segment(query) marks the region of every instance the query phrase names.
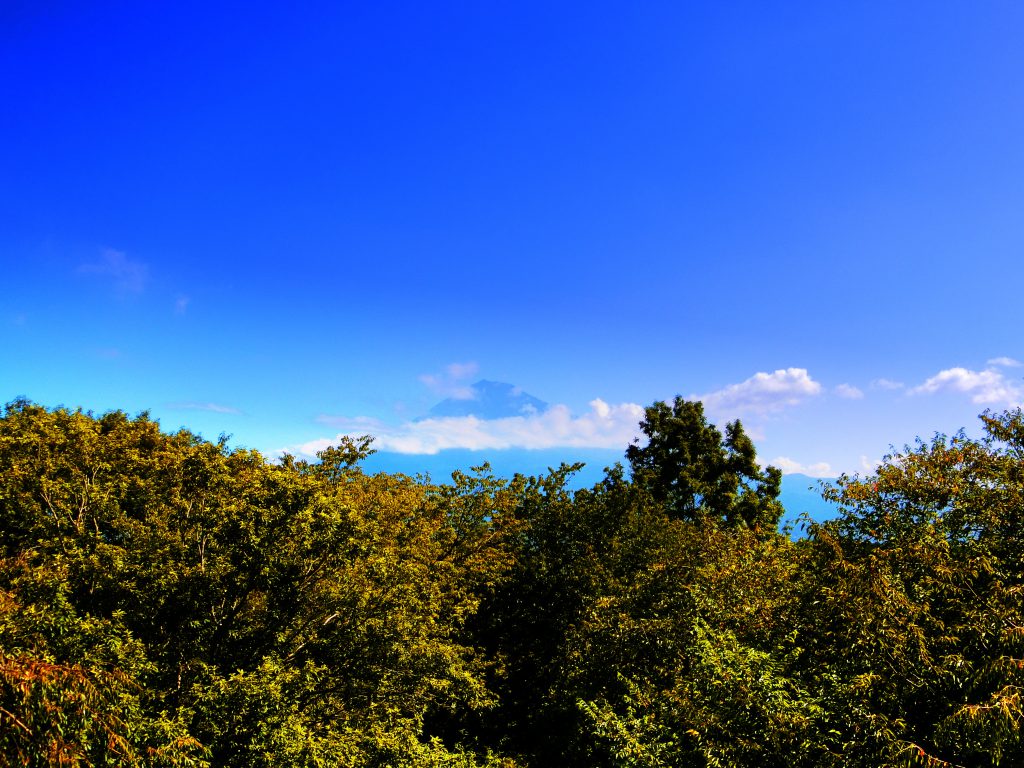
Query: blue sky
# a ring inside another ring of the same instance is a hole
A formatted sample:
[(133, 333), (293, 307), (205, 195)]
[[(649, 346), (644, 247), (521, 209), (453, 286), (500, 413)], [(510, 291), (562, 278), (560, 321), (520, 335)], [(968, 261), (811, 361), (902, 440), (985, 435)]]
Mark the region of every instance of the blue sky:
[[(742, 417), (765, 460), (818, 474), (860, 469), (915, 436), (975, 427), (978, 412), (1024, 401), (1019, 286), (1024, 275), (1024, 6), (1012, 3), (308, 3), (294, 9), (275, 3), (101, 2), (6, 3), (0, 15), (0, 259), (6, 288), (0, 295), (0, 399), (23, 395), (43, 404), (153, 412), (169, 430), (182, 426), (266, 451), (311, 450), (341, 432), (372, 431), (391, 450), (626, 447), (639, 407), (677, 394), (703, 397), (714, 420)], [(497, 422), (416, 420), (442, 397), (467, 396), (479, 378), (513, 383), (554, 406), (548, 413)]]

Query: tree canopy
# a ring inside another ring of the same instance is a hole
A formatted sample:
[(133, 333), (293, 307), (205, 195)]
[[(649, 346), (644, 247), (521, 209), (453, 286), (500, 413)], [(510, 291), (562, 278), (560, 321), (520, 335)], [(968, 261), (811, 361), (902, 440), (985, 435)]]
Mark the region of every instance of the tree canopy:
[(1024, 671), (1024, 415), (1019, 411), (983, 414), (984, 437), (938, 436), (891, 455), (868, 477), (843, 477), (823, 490), (842, 510), (837, 520), (808, 525), (805, 539), (777, 531), (779, 471), (759, 468), (752, 442), (737, 421), (720, 431), (706, 420), (701, 405), (678, 399), (649, 407), (640, 427), (648, 441), (626, 448), (631, 473), (616, 465), (592, 489), (569, 490), (574, 466), (564, 465), (541, 477), (495, 478), (485, 465), (444, 482), (360, 470), (370, 439), (343, 441), (310, 462), (287, 456), (277, 461), (184, 431), (168, 435), (146, 414), (88, 413), (15, 401), (0, 416), (0, 766), (609, 766), (1014, 766), (1023, 764), (1021, 688)]

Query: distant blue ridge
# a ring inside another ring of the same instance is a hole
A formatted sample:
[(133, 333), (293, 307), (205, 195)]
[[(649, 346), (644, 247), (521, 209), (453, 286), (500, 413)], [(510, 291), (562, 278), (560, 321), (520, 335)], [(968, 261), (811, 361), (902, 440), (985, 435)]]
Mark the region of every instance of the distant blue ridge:
[(590, 487), (604, 478), (604, 468), (624, 460), (622, 452), (603, 449), (509, 449), (478, 451), (466, 449), (446, 449), (434, 454), (404, 454), (383, 451), (373, 454), (360, 464), (367, 473), (385, 472), (411, 475), (428, 474), (434, 482), (448, 482), (456, 469), (468, 474), (470, 468), (489, 462), (493, 475), (500, 477), (510, 477), (517, 473), (528, 475), (542, 475), (564, 463), (584, 462), (585, 466), (571, 478), (568, 484), (571, 489)]
[[(494, 475), (500, 477), (510, 477), (517, 472), (526, 475), (541, 475), (563, 463), (583, 462), (585, 466), (570, 478), (568, 485), (571, 489), (588, 488), (601, 481), (604, 476), (604, 469), (618, 462), (625, 464), (623, 453), (617, 450), (601, 449), (558, 448), (538, 450), (512, 449), (477, 451), (466, 449), (447, 449), (434, 454), (406, 454), (381, 451), (370, 456), (360, 464), (370, 474), (382, 472), (407, 474), (411, 476), (427, 474), (433, 482), (444, 483), (450, 481), (452, 472), (458, 470), (469, 473), (471, 467), (488, 462)], [(794, 523), (794, 535), (798, 536), (802, 533), (795, 525), (798, 517), (805, 511), (813, 521), (819, 522), (836, 517), (838, 513), (836, 506), (823, 499), (818, 489), (822, 480), (800, 474), (789, 474), (782, 477), (780, 499), (785, 509), (782, 524)]]
[(783, 503), (785, 511), (781, 525), (793, 524), (793, 535), (800, 538), (804, 533), (798, 525), (798, 519), (805, 511), (814, 522), (823, 522), (838, 516), (839, 511), (836, 505), (822, 498), (820, 491), (821, 484), (834, 482), (835, 478), (816, 478), (801, 474), (783, 475), (779, 500)]

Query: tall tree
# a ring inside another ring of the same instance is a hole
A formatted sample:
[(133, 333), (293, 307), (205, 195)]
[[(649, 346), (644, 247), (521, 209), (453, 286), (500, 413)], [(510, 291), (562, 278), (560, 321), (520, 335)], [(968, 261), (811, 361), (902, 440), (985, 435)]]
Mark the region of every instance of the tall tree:
[(688, 520), (711, 519), (730, 527), (746, 527), (774, 531), (783, 511), (778, 499), (782, 472), (770, 466), (762, 470), (757, 463), (754, 445), (738, 420), (728, 423), (724, 435), (706, 419), (702, 403), (677, 397), (671, 405), (659, 400), (647, 408), (640, 426), (647, 439), (646, 445), (635, 443), (627, 448), (626, 457), (631, 465), (634, 483), (646, 489), (656, 501), (663, 503), (670, 516)]

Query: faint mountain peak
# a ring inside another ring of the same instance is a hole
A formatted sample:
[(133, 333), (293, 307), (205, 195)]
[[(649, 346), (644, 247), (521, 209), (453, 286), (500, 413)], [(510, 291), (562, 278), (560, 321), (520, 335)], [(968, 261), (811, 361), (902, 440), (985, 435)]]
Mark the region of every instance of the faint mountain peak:
[(547, 403), (525, 392), (521, 388), (508, 383), (485, 380), (479, 380), (470, 387), (470, 397), (460, 398), (449, 397), (433, 406), (424, 418), (437, 418), (473, 416), (482, 419), (496, 419), (520, 416), (525, 417), (544, 412), (550, 407)]

